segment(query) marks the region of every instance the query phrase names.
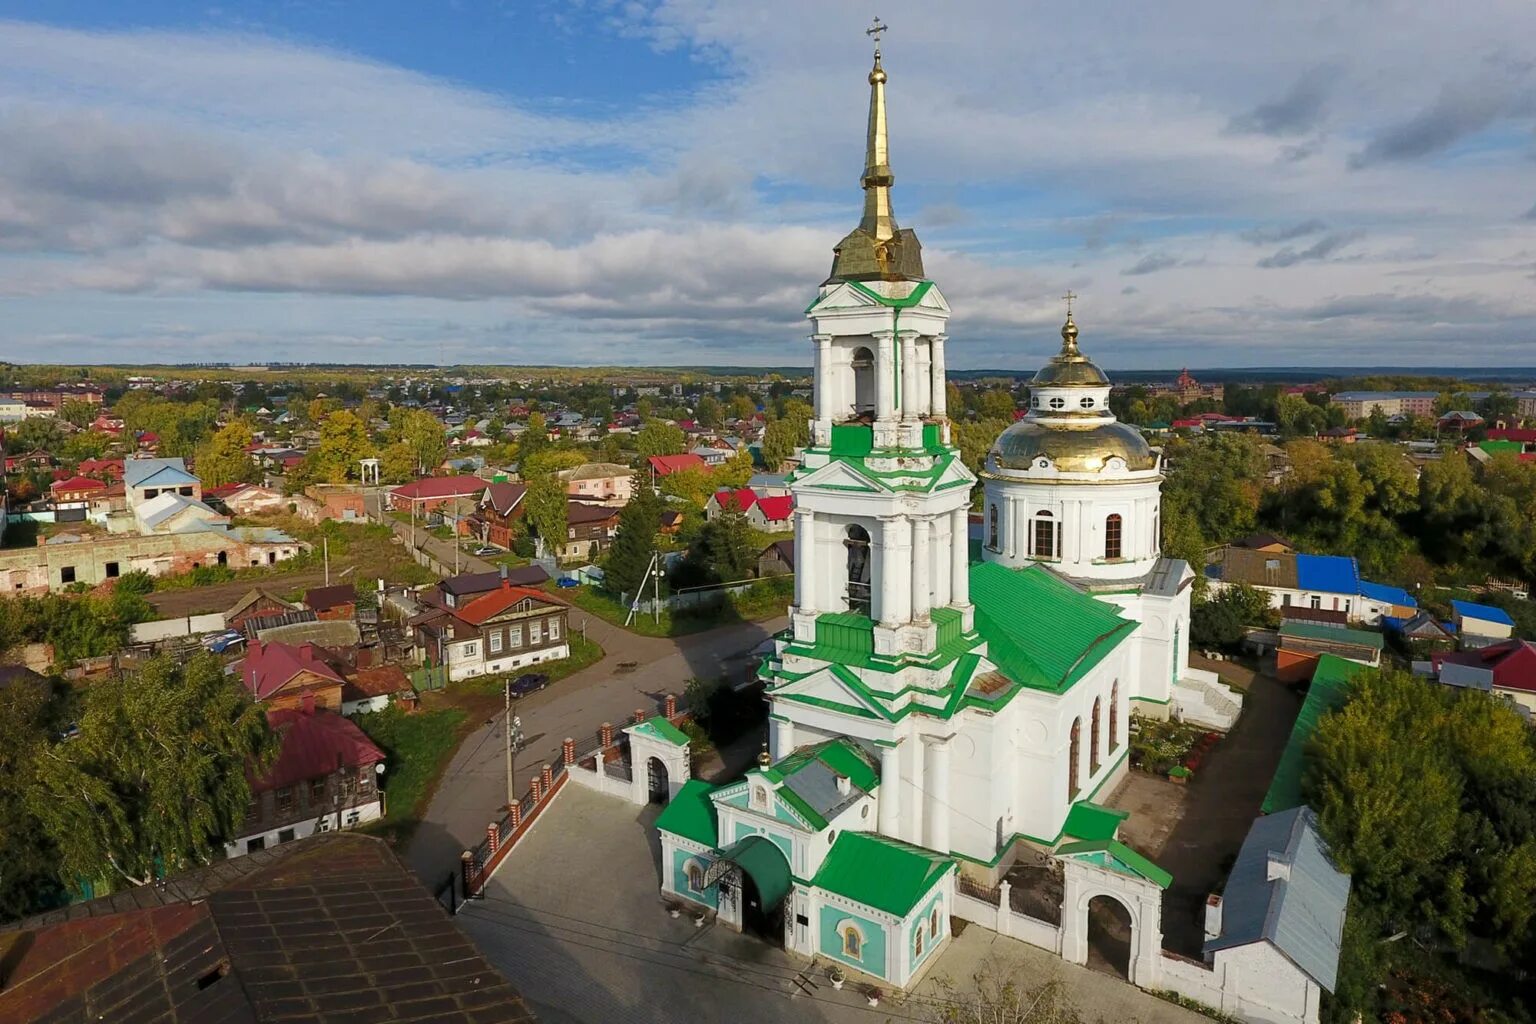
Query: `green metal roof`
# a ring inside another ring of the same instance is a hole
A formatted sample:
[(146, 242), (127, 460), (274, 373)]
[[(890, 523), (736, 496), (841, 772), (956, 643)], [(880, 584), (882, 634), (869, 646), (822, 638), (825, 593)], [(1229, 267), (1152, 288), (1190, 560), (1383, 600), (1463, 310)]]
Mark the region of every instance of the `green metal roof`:
[(1085, 841), (1101, 841), (1114, 839), (1119, 825), (1130, 815), (1127, 811), (1112, 809), (1086, 801), (1078, 801), (1072, 805), (1062, 830), (1063, 834)]
[(1077, 842), (1061, 846), (1056, 850), (1056, 854), (1078, 857), (1122, 873), (1137, 875), (1155, 883), (1166, 890), (1173, 881), (1171, 874), (1125, 844), (1117, 840)]
[(789, 864), (781, 850), (772, 842), (759, 835), (751, 835), (744, 838), (721, 852), (718, 859), (734, 863), (750, 876), (757, 887), (762, 906), (765, 911), (778, 905), (788, 892), (792, 879)]
[(678, 746), (687, 746), (690, 742), (688, 737), (663, 716), (655, 716), (634, 727), (634, 731), (651, 735)]
[(875, 834), (845, 831), (838, 836), (813, 880), (813, 885), (861, 904), (902, 917), (908, 914), (955, 864), (950, 858), (922, 848)]
[(701, 780), (691, 779), (684, 783), (677, 794), (659, 814), (656, 823), (658, 829), (689, 839), (712, 848), (718, 845), (718, 827), (715, 807), (711, 797), (714, 788)]
[(1286, 810), (1302, 805), (1301, 784), (1306, 762), (1306, 748), (1322, 716), (1343, 704), (1348, 696), (1350, 680), (1368, 667), (1330, 654), (1322, 654), (1318, 659), (1308, 694), (1300, 710), (1260, 809), (1264, 815)]
[(851, 741), (843, 738), (838, 738), (795, 750), (782, 758), (763, 773), (771, 777), (787, 778), (798, 773), (817, 759), (839, 775), (849, 778), (853, 785), (866, 792), (872, 792), (879, 783), (878, 771)]
[(1017, 683), (1033, 689), (1062, 693), (1084, 676), (1136, 628), (1137, 622), (1121, 617), (1114, 606), (1098, 600), (1064, 582), (1039, 565), (1016, 571), (988, 561), (970, 567), (970, 595), (976, 609), (977, 629), (988, 642), (987, 657)]
[(1383, 649), (1384, 641), (1382, 634), (1368, 631), (1304, 622), (1286, 622), (1280, 627), (1279, 634), (1282, 638), (1294, 638), (1326, 642), (1342, 643), (1368, 647), (1379, 651)]

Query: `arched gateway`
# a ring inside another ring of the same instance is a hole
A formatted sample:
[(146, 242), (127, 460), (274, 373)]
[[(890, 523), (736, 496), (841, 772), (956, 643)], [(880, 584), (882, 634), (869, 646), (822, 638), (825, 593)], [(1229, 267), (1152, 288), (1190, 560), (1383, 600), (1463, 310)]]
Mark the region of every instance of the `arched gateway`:
[(747, 837), (724, 849), (706, 871), (703, 880), (703, 888), (718, 884), (719, 899), (718, 920), (739, 931), (749, 931), (779, 943), (783, 942), (783, 907), (792, 879), (788, 861), (778, 846), (761, 835)]

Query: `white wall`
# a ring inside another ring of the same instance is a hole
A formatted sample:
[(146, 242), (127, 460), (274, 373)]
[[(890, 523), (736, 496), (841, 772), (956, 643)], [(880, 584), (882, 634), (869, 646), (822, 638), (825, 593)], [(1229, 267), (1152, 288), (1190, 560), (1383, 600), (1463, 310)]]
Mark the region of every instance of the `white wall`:
[(204, 615), (184, 617), (175, 619), (153, 620), (134, 624), (129, 632), (133, 642), (150, 642), (172, 638), (223, 630), (226, 625), (223, 613), (210, 613)]
[[(322, 818), (330, 824), (330, 830), (336, 830), (337, 813), (329, 812), (324, 815), (300, 821), (267, 831), (248, 834), (225, 846), (226, 858), (232, 859), (246, 854), (248, 841), (259, 836), (265, 838), (265, 848), (269, 849), (279, 845), (278, 837), (280, 832), (293, 829), (295, 840), (304, 838), (317, 832)], [(382, 798), (377, 798), (372, 802), (340, 811), (341, 828), (345, 829), (357, 825), (377, 820), (383, 816)], [(348, 824), (349, 816), (354, 813), (358, 813), (358, 821)]]

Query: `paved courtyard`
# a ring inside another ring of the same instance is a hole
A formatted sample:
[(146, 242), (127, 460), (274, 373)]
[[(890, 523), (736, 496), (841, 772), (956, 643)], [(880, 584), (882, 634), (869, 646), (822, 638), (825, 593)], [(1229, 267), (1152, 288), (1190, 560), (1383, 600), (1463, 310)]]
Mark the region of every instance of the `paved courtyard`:
[[(1303, 697), (1269, 674), (1243, 673), (1246, 692), (1243, 712), (1235, 728), (1208, 754), (1199, 773), (1186, 787), (1133, 770), (1106, 801), (1109, 806), (1132, 812), (1121, 832), (1128, 843), (1171, 873), (1175, 881), (1165, 895), (1163, 906), (1164, 948), (1198, 958), (1203, 940), (1204, 899), (1224, 879), (1259, 809), (1294, 724)], [(1230, 663), (1210, 663), (1230, 676), (1238, 668)]]
[(991, 957), (1017, 968), (1029, 986), (1059, 977), (1087, 1021), (1199, 1024), (1206, 1019), (1155, 998), (1117, 979), (1061, 962), (1050, 954), (970, 925), (953, 941), (914, 995), (903, 1001), (888, 999), (873, 1009), (851, 985), (833, 991), (822, 971), (776, 948), (711, 924), (697, 929), (688, 918), (670, 919), (658, 901), (658, 845), (650, 825), (656, 814), (569, 784), (493, 879), (485, 899), (464, 906), (457, 920), (487, 956), (522, 992), (546, 1024), (668, 1024), (679, 1021), (728, 1021), (732, 1024), (790, 1024), (929, 1020), (934, 978), (968, 979)]

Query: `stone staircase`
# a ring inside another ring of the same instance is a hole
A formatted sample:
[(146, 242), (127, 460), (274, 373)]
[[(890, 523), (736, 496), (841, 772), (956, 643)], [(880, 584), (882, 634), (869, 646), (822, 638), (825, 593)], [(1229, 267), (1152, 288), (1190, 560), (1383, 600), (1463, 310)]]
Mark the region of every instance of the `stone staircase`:
[(1191, 668), (1187, 675), (1179, 680), (1173, 691), (1174, 713), (1181, 720), (1223, 731), (1231, 730), (1242, 710), (1242, 694), (1221, 683), (1216, 674)]

